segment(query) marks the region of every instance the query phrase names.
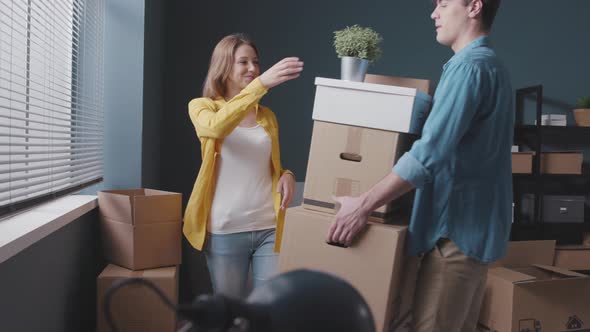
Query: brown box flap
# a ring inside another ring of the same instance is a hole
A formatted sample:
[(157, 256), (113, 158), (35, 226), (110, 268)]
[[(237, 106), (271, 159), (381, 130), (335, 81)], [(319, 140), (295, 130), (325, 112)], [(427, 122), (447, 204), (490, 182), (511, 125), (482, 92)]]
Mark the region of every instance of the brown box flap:
[(138, 195), (145, 195), (145, 189), (141, 188), (136, 189), (116, 190), (105, 190), (100, 192), (112, 194), (123, 195), (132, 197)]
[(134, 223), (139, 224), (161, 222), (169, 222), (181, 220), (182, 216), (182, 199), (181, 194), (177, 193), (160, 192), (151, 190), (146, 192), (146, 196), (134, 196)]
[(108, 264), (106, 268), (102, 272), (99, 276), (99, 278), (131, 278), (140, 277), (152, 279), (155, 278), (166, 278), (177, 274), (177, 266), (157, 268), (144, 270), (135, 271), (127, 269), (123, 267), (113, 264)]
[(136, 224), (159, 222), (171, 222), (181, 220), (182, 216), (182, 195), (178, 193), (169, 192), (150, 189), (132, 189), (130, 190), (115, 190), (101, 191), (98, 193), (99, 201), (99, 209), (102, 217), (121, 222)]
[(141, 189), (134, 190), (122, 190), (100, 191), (98, 193), (99, 210), (101, 215), (102, 216), (110, 219), (128, 223), (133, 223), (133, 202), (132, 198), (136, 195), (141, 195), (145, 192)]
[(498, 277), (509, 282), (514, 283), (526, 281), (536, 280), (537, 278), (533, 276), (520, 272), (508, 268), (500, 267), (491, 268), (488, 272), (490, 274)]
[(586, 275), (558, 267), (547, 265), (534, 264), (534, 266), (539, 268), (545, 270), (556, 273), (566, 276), (571, 277), (587, 277)]

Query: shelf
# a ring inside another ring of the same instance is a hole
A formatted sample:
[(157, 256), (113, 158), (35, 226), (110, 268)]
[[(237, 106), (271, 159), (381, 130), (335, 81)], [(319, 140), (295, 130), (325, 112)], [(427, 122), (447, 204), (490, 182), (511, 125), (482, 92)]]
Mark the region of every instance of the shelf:
[[(590, 167), (583, 163), (582, 174), (513, 174), (513, 193), (516, 203), (516, 209), (521, 209), (520, 203), (524, 194), (535, 194), (533, 218), (532, 222), (520, 223), (524, 215), (520, 211), (514, 211), (515, 222), (511, 228), (511, 240), (527, 240), (556, 239), (558, 244), (577, 244), (582, 242), (582, 233), (590, 230), (590, 206), (584, 205), (584, 223), (542, 223), (540, 219), (542, 214), (540, 210), (543, 205), (542, 196), (553, 195), (564, 195), (587, 196), (590, 192)], [(590, 147), (590, 127), (581, 127), (573, 125), (563, 126), (522, 125), (525, 115), (525, 100), (533, 97), (536, 103), (535, 112), (535, 118), (539, 121), (543, 113), (543, 85), (535, 85), (516, 90), (516, 101), (515, 118), (517, 124), (514, 129), (514, 145), (518, 145), (535, 152), (537, 156), (544, 152), (551, 152), (557, 147), (566, 146), (568, 151), (583, 151)], [(533, 169), (538, 171), (540, 162), (539, 157), (533, 159)]]
[(564, 245), (556, 246), (556, 249), (571, 250), (585, 250), (590, 249), (590, 245), (582, 244), (578, 244), (576, 245)]
[[(590, 135), (590, 127), (570, 126), (539, 126), (542, 134), (562, 134), (575, 135), (577, 134)], [(534, 133), (538, 127), (534, 125), (518, 125), (514, 127), (516, 132), (522, 131), (523, 132), (529, 132)]]
[(528, 179), (533, 180), (537, 177), (541, 177), (546, 180), (567, 181), (579, 181), (587, 179), (590, 179), (590, 173), (580, 174), (549, 174), (543, 173), (536, 175), (531, 174), (513, 173), (513, 179)]
[(511, 230), (511, 240), (515, 241), (526, 240), (556, 240), (558, 245), (571, 245), (583, 243), (583, 232), (588, 231), (590, 224), (586, 218), (585, 223), (545, 223), (529, 224), (513, 223)]

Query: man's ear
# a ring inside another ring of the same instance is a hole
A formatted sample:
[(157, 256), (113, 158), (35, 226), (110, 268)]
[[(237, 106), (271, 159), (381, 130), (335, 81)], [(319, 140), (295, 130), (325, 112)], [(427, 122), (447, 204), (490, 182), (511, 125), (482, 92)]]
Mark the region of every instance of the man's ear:
[(471, 18), (475, 18), (479, 15), (481, 14), (483, 7), (483, 0), (472, 0), (469, 4), (469, 17)]

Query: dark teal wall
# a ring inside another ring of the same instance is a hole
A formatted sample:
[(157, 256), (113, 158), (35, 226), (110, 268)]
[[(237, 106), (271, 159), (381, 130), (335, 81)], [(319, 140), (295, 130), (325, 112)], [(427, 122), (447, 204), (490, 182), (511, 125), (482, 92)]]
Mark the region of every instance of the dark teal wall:
[[(372, 27), (383, 35), (383, 57), (368, 70), (373, 73), (424, 78), (437, 81), (443, 65), (453, 52), (436, 42), (433, 22), (430, 18), (432, 6), (429, 0), (367, 1), (302, 1), (295, 3), (261, 0), (248, 3), (233, 1), (208, 2), (186, 1), (169, 2), (165, 35), (164, 118), (162, 150), (162, 185), (189, 195), (200, 161), (199, 146), (186, 111), (186, 105), (190, 99), (199, 96), (211, 52), (216, 42), (225, 35), (237, 31), (247, 32), (255, 39), (261, 51), (263, 67), (267, 68), (284, 56), (300, 56), (305, 62), (305, 71), (299, 79), (273, 89), (262, 101), (276, 112), (281, 127), (280, 136), (284, 166), (294, 170), (299, 181), (304, 180), (312, 126), (311, 115), (315, 88), (313, 79), (317, 76), (339, 78), (339, 63), (332, 46), (333, 31), (356, 23)], [(590, 0), (570, 0), (566, 2), (543, 0), (520, 0), (516, 1), (503, 1), (492, 35), (495, 47), (511, 71), (514, 88), (535, 84), (543, 84), (545, 88), (545, 111), (568, 112), (579, 95), (590, 95), (590, 42), (590, 28), (587, 17), (590, 7)]]
[[(383, 57), (368, 70), (372, 73), (423, 78), (438, 81), (443, 65), (452, 55), (451, 50), (436, 43), (433, 21), (429, 18), (433, 8), (430, 0), (358, 1), (311, 1), (285, 2), (270, 0), (244, 1), (199, 1), (179, 0), (166, 2), (163, 44), (161, 146), (160, 181), (163, 189), (182, 192), (185, 202), (190, 194), (200, 165), (200, 147), (187, 113), (187, 102), (199, 95), (213, 47), (225, 35), (235, 32), (248, 32), (258, 44), (264, 69), (286, 56), (298, 56), (305, 61), (305, 71), (299, 79), (273, 89), (261, 102), (272, 108), (279, 119), (283, 166), (294, 170), (298, 181), (304, 181), (312, 128), (311, 116), (315, 89), (314, 80), (315, 76), (339, 78), (339, 63), (332, 45), (333, 31), (355, 24), (372, 27), (383, 35)], [(504, 59), (511, 72), (515, 88), (536, 84), (545, 84), (545, 107), (547, 111), (568, 112), (578, 95), (590, 95), (590, 27), (587, 16), (590, 11), (590, 0), (551, 1), (547, 0), (504, 0), (492, 34), (497, 51)], [(183, 300), (188, 301), (196, 294), (210, 290), (204, 259), (185, 242), (183, 248), (183, 265), (181, 269), (181, 291)]]
[(149, 188), (160, 188), (160, 169), (161, 159), (160, 155), (161, 145), (161, 135), (162, 129), (161, 125), (163, 108), (162, 106), (163, 68), (163, 55), (166, 49), (163, 47), (164, 31), (165, 9), (164, 2), (159, 0), (146, 0), (145, 3), (144, 61), (143, 84), (143, 129), (141, 153), (142, 161), (141, 182), (141, 186)]

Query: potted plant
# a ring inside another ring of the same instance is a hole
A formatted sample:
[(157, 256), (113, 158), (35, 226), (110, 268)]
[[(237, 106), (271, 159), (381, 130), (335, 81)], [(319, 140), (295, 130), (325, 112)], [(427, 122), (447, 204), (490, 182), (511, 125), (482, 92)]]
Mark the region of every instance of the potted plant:
[(578, 108), (574, 110), (574, 115), (576, 122), (578, 126), (590, 127), (590, 96), (585, 96), (583, 97), (579, 97), (576, 105)]
[(362, 27), (358, 25), (354, 25), (334, 32), (334, 45), (336, 52), (341, 59), (341, 79), (345, 80), (363, 82), (365, 77), (369, 63), (374, 61), (380, 57), (381, 53), (380, 45), (382, 38), (379, 34), (372, 29), (367, 27)]

